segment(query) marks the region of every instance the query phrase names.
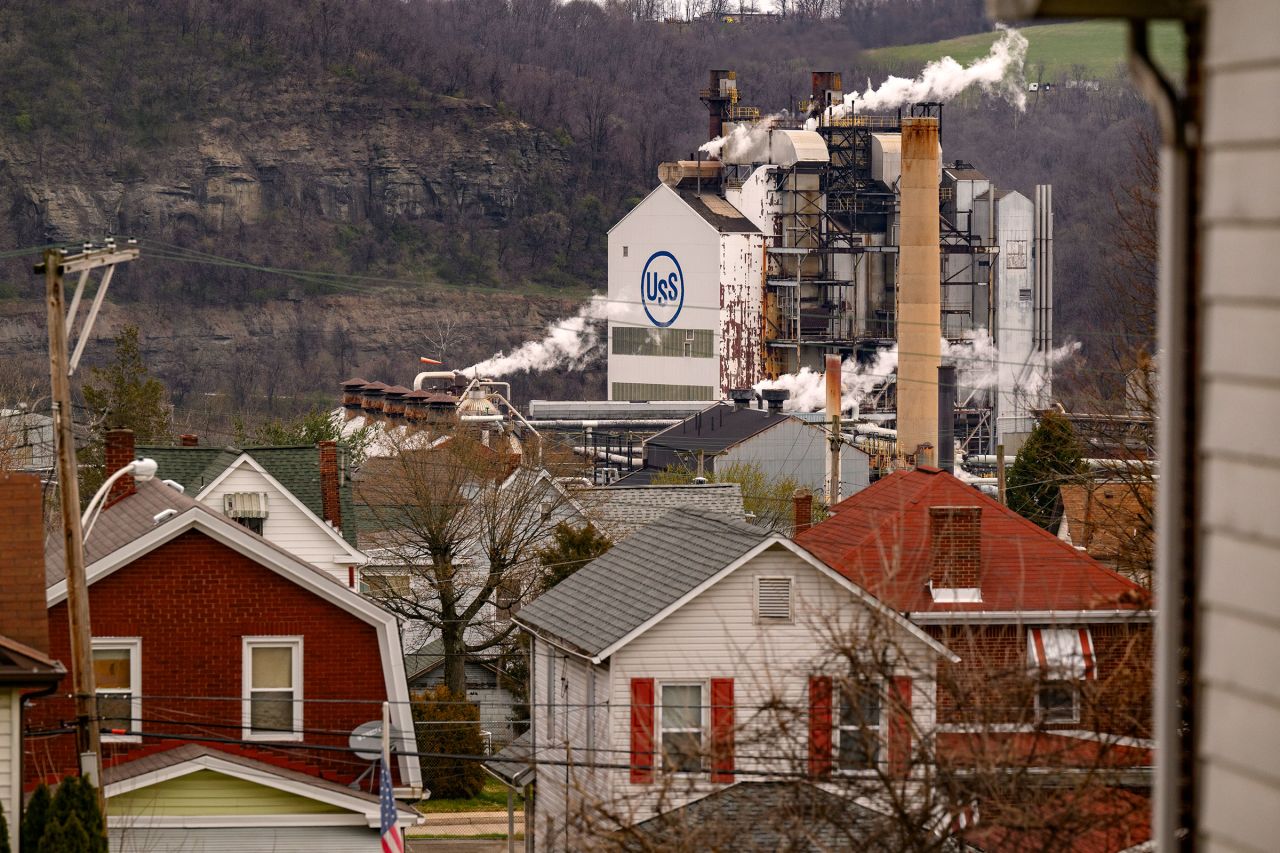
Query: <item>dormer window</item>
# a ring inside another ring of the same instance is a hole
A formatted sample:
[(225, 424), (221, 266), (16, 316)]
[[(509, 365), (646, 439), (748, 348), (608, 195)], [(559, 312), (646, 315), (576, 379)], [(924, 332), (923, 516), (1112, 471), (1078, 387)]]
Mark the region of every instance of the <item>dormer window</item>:
[(757, 577), (756, 582), (756, 621), (763, 624), (772, 623), (784, 624), (793, 622), (793, 612), (792, 577)]

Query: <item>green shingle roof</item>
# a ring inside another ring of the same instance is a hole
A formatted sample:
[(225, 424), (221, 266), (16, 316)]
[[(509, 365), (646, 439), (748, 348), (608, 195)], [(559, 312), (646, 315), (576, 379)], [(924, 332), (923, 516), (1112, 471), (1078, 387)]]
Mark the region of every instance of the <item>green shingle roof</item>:
[[(154, 458), (158, 464), (158, 477), (181, 483), (193, 497), (224, 472), (242, 453), (246, 453), (319, 518), (324, 518), (319, 466), (319, 447), (305, 446), (227, 447), (138, 446), (135, 456)], [(343, 538), (355, 548), (357, 544), (357, 526), (349, 472), (339, 485), (339, 507), (343, 521), (342, 530)], [(346, 469), (345, 449), (339, 444), (339, 470)]]

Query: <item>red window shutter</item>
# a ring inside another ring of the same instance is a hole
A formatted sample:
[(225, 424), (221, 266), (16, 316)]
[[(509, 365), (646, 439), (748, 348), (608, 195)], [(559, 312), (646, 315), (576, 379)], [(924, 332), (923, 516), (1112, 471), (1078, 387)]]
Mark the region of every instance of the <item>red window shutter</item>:
[(824, 777), (830, 773), (832, 764), (832, 735), (833, 727), (832, 704), (832, 678), (825, 676), (811, 676), (809, 680), (809, 776), (817, 778)]
[(654, 781), (654, 756), (655, 684), (653, 679), (633, 678), (631, 682), (631, 730), (630, 782), (635, 783), (646, 783)]
[(902, 777), (909, 775), (911, 767), (912, 737), (912, 680), (908, 675), (891, 678), (889, 698), (888, 745), (889, 771), (892, 776)]
[(711, 782), (733, 783), (735, 766), (734, 745), (735, 726), (734, 693), (734, 680), (730, 678), (712, 678), (710, 684), (711, 718)]

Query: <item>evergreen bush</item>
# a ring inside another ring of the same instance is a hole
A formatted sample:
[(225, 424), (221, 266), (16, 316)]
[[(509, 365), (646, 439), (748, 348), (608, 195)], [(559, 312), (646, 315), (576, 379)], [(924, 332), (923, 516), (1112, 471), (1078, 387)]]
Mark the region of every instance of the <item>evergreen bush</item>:
[[(479, 724), (479, 709), (463, 696), (451, 692), (446, 685), (442, 684), (418, 695), (413, 705), (413, 714), (417, 729), (418, 748), (421, 753), (475, 756), (483, 755), (484, 747)], [(473, 798), (483, 789), (485, 776), (479, 759), (435, 758), (425, 755), (420, 759), (425, 783), (434, 799)]]

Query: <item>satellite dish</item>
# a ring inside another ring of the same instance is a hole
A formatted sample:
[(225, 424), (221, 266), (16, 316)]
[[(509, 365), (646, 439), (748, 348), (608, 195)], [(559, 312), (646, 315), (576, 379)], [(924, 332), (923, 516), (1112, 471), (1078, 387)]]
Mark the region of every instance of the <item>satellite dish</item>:
[[(366, 760), (373, 761), (380, 758), (382, 749), (382, 720), (372, 720), (356, 727), (351, 733), (349, 739), (349, 745), (353, 752), (359, 757)], [(396, 746), (399, 734), (393, 727), (391, 731), (391, 752), (396, 752)]]

